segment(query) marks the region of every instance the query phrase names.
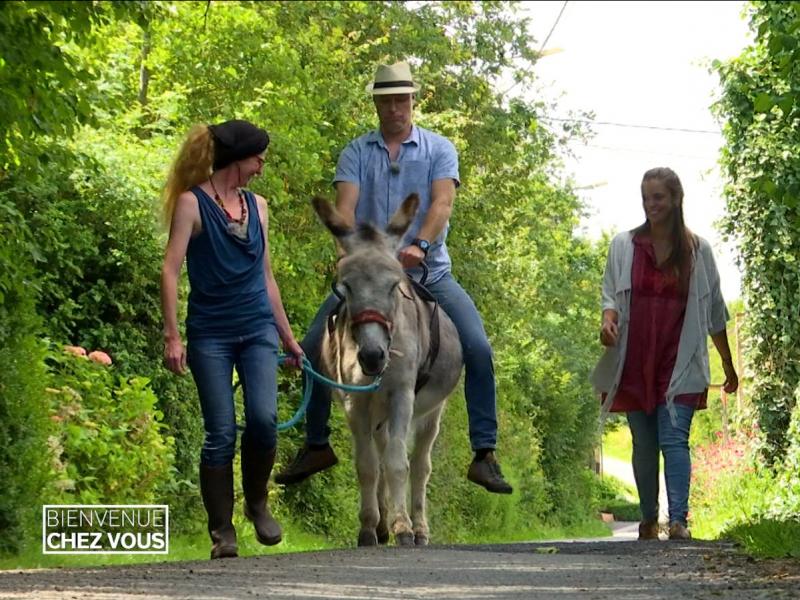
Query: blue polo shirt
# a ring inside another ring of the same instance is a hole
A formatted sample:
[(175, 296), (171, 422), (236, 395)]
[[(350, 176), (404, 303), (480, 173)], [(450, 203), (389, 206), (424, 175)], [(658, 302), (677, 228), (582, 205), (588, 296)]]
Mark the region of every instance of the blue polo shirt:
[[(404, 245), (408, 245), (416, 237), (431, 205), (431, 186), (433, 181), (439, 179), (453, 179), (459, 186), (458, 157), (454, 145), (444, 137), (414, 125), (410, 135), (403, 143), (393, 169), (389, 159), (388, 149), (379, 130), (372, 131), (355, 139), (345, 147), (338, 160), (334, 182), (349, 182), (359, 186), (359, 196), (355, 211), (356, 224), (370, 223), (384, 229), (405, 198), (416, 191), (420, 199), (420, 206), (415, 219), (404, 237)], [(429, 270), (428, 283), (433, 283), (450, 271), (451, 262), (446, 246), (446, 239), (449, 226), (449, 221), (438, 237), (432, 241), (426, 260)], [(418, 279), (422, 276), (422, 269), (418, 267), (409, 271)]]

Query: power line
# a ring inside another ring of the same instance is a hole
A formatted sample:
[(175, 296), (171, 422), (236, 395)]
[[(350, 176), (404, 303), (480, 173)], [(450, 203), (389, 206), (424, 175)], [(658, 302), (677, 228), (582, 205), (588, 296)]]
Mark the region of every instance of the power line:
[[(543, 42), (537, 54), (538, 58), (539, 57), (543, 56), (543, 52), (546, 45), (553, 33), (560, 20), (563, 13), (568, 3), (568, 0), (565, 0), (555, 20)], [(512, 85), (501, 94), (504, 96), (508, 95), (522, 80), (519, 80)]]
[(665, 156), (690, 159), (694, 160), (713, 161), (716, 159), (712, 156), (705, 156), (684, 154), (650, 150), (630, 148), (607, 146), (591, 144), (586, 144), (586, 147), (596, 149), (617, 152), (623, 152), (635, 154), (644, 154), (660, 156)]
[(615, 126), (619, 127), (678, 132), (706, 134), (721, 135), (719, 131), (685, 128), (635, 124), (601, 121), (596, 121), (581, 119), (540, 116), (539, 119), (549, 121), (569, 122), (593, 125)]
[(539, 50), (539, 54), (541, 54), (559, 22), (562, 15), (568, 3), (568, 0), (565, 0), (549, 32), (545, 38)]

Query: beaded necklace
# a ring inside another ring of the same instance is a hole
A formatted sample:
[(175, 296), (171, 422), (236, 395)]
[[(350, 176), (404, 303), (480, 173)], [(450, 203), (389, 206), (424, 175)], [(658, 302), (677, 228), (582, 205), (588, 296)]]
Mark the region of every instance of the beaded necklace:
[(229, 222), (235, 223), (242, 227), (247, 217), (247, 208), (244, 199), (244, 195), (241, 189), (237, 187), (237, 193), (239, 200), (241, 215), (239, 219), (234, 219), (227, 209), (226, 209), (222, 200), (213, 183), (213, 177), (209, 178), (209, 179), (214, 195), (214, 200), (217, 204), (224, 212)]

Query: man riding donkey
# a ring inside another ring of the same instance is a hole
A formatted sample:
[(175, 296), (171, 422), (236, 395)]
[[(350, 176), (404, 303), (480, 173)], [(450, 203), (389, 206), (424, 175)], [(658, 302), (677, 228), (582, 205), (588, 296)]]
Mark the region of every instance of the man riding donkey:
[[(408, 274), (419, 280), (423, 274), (422, 261), (428, 266), (426, 286), (456, 326), (462, 347), (466, 371), (465, 388), (471, 445), (475, 455), (468, 469), (467, 479), (494, 493), (509, 494), (513, 489), (505, 480), (494, 455), (497, 433), (496, 392), (492, 350), (479, 314), (472, 300), (451, 274), (451, 262), (445, 242), (459, 178), (457, 152), (452, 143), (443, 137), (413, 124), (412, 116), (417, 85), (406, 62), (378, 66), (374, 81), (367, 86), (375, 104), (380, 127), (350, 142), (340, 156), (335, 175), (336, 209), (351, 226), (367, 222), (383, 229), (407, 195), (418, 193), (421, 206), (397, 255)], [(338, 460), (329, 443), (330, 390), (315, 384), (306, 417), (306, 441), (291, 464), (274, 478), (277, 484), (294, 484), (337, 464)], [(322, 305), (301, 345), (316, 368), (319, 364), (319, 349), (327, 317), (339, 300), (332, 294)]]

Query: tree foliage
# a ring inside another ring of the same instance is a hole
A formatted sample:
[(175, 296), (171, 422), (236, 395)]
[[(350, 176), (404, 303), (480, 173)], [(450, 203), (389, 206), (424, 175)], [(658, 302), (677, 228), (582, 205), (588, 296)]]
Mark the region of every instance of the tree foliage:
[(753, 398), (772, 453), (782, 453), (800, 379), (800, 233), (800, 127), (800, 3), (753, 2), (750, 6), (750, 24), (755, 36), (754, 42), (737, 58), (725, 63), (714, 63), (722, 84), (722, 95), (715, 108), (724, 125), (725, 144), (721, 160), (726, 176), (727, 215), (724, 224), (726, 232), (736, 240), (744, 273), (743, 284), (751, 332), (754, 379)]
[[(558, 147), (563, 140), (538, 120), (548, 108), (535, 102), (500, 95), (493, 84), (506, 73), (525, 91), (535, 76), (536, 46), (509, 3), (300, 2), (64, 3), (18, 2), (0, 9), (3, 142), (17, 167), (0, 175), (0, 200), (22, 217), (17, 242), (29, 247), (32, 331), (45, 333), (54, 340), (104, 349), (113, 356), (120, 376), (149, 378), (165, 423), (164, 435), (174, 437), (176, 480), (166, 487), (178, 529), (200, 524), (198, 494), (192, 486), (202, 430), (192, 380), (172, 377), (161, 367), (158, 273), (165, 237), (158, 223), (157, 198), (173, 153), (189, 125), (245, 117), (267, 128), (272, 139), (264, 175), (252, 187), (270, 201), (270, 254), (295, 333), (301, 336), (327, 292), (333, 269), (333, 247), (306, 201), (316, 193), (331, 195), (330, 183), (338, 153), (350, 139), (375, 126), (374, 110), (364, 89), (378, 62), (409, 59), (421, 84), (416, 121), (451, 138), (460, 152), (462, 186), (457, 198), (449, 241), (455, 274), (477, 303), (495, 350), (501, 430), (499, 452), (519, 492), (511, 500), (487, 495), (463, 477), (470, 457), (463, 398), (452, 397), (437, 446), (431, 492), (434, 527), (444, 539), (466, 539), (481, 530), (518, 536), (537, 522), (571, 523), (587, 518), (592, 496), (586, 466), (595, 436), (596, 409), (587, 376), (597, 350), (593, 335), (601, 267), (597, 250), (573, 234), (582, 206), (559, 178)], [(301, 486), (277, 492), (277, 511), (335, 540), (350, 541), (357, 507), (352, 466), (344, 465)], [(340, 412), (333, 411), (334, 442), (345, 457), (350, 440)], [(298, 395), (296, 380), (281, 380), (280, 415), (292, 412), (286, 399)], [(282, 436), (279, 459), (288, 460), (301, 436)], [(6, 34), (31, 40), (30, 53), (12, 52)], [(33, 40), (32, 30), (42, 24), (47, 34)], [(0, 261), (4, 258), (8, 242), (0, 239)], [(41, 86), (32, 73), (44, 68)], [(32, 97), (43, 110), (29, 111)], [(20, 274), (8, 285), (19, 291)]]
[(9, 2), (0, 6), (0, 141), (0, 170), (16, 167), (27, 160), (36, 159), (34, 139), (44, 135), (54, 137), (71, 136), (82, 124), (97, 123), (98, 108), (106, 105), (107, 95), (96, 83), (103, 63), (87, 60), (83, 52), (96, 41), (94, 37), (98, 28), (121, 19), (136, 19), (138, 14), (148, 11), (147, 2), (140, 0), (122, 3), (66, 0), (59, 2)]

